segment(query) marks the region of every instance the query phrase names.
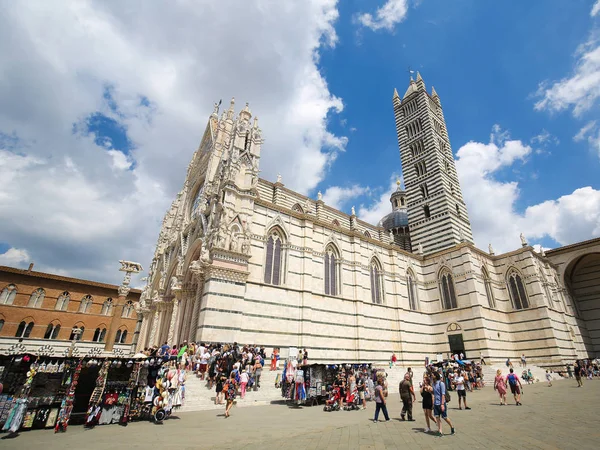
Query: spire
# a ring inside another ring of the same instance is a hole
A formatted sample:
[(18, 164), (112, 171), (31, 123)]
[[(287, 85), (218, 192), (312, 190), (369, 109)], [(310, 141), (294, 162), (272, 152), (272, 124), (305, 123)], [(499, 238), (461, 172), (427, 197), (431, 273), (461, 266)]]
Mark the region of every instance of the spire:
[(419, 71), (417, 71), (417, 82), (419, 81), (423, 81), (422, 77), (421, 76)]
[(432, 89), (431, 93), (432, 97), (439, 97), (433, 85), (432, 84)]
[(417, 72), (417, 78), (416, 85), (417, 89), (422, 90), (426, 90), (424, 81), (419, 72)]
[(249, 104), (250, 103), (246, 102), (245, 106), (241, 112), (240, 113), (240, 117), (245, 117), (248, 121), (251, 117), (251, 113), (249, 108)]
[(254, 117), (253, 128), (256, 129), (258, 128), (258, 117), (256, 116)]
[(234, 113), (235, 104), (235, 100), (233, 96), (230, 103), (230, 106), (227, 113), (227, 118), (229, 119), (233, 119)]
[(417, 87), (415, 82), (412, 78), (412, 75), (411, 77), (409, 86), (407, 89), (403, 97), (403, 100), (413, 93), (416, 92), (417, 92)]
[(398, 92), (396, 88), (394, 88), (393, 99), (399, 98), (399, 96)]

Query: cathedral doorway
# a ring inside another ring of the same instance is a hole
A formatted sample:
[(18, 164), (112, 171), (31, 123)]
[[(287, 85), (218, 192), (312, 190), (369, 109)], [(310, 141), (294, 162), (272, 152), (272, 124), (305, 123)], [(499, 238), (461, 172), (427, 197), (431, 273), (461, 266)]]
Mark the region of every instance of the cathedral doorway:
[(585, 328), (582, 332), (583, 341), (589, 356), (594, 357), (600, 356), (600, 253), (591, 253), (586, 255), (581, 256), (571, 263), (565, 272), (565, 283), (574, 302), (578, 318), (585, 323)]
[(465, 358), (467, 357), (464, 346), (463, 335), (461, 334), (453, 334), (448, 336), (448, 338), (450, 347), (450, 351), (451, 355), (458, 355), (463, 354)]

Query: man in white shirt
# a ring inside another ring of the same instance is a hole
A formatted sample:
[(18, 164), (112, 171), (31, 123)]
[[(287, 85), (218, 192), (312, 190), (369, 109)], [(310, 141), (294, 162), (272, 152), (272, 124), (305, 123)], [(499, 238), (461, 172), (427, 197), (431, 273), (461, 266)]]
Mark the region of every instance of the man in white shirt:
[(455, 388), (457, 392), (458, 398), (459, 409), (462, 409), (461, 400), (464, 402), (465, 410), (470, 410), (471, 408), (467, 406), (466, 395), (465, 383), (464, 372), (462, 374), (458, 369), (453, 381)]

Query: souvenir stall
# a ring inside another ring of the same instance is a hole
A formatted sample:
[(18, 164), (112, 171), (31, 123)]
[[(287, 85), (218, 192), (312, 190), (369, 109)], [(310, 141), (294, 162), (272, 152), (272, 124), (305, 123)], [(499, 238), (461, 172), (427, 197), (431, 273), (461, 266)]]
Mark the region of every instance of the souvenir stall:
[(95, 358), (58, 358), (30, 355), (16, 355), (11, 357), (0, 356), (0, 381), (3, 385), (3, 391), (0, 397), (0, 427), (2, 431), (14, 433), (35, 428), (54, 428), (55, 432), (67, 430), (68, 425), (84, 424), (89, 427), (108, 424), (126, 425), (130, 420), (162, 420), (183, 403), (185, 372), (178, 370), (174, 364), (163, 364), (161, 359)]

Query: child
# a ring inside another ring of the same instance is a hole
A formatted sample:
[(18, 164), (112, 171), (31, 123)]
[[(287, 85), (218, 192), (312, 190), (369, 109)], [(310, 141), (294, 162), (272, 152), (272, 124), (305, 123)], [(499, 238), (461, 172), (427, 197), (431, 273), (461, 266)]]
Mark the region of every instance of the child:
[(546, 369), (546, 378), (548, 382), (548, 386), (551, 387), (552, 385), (552, 376), (548, 369), (547, 371)]

